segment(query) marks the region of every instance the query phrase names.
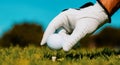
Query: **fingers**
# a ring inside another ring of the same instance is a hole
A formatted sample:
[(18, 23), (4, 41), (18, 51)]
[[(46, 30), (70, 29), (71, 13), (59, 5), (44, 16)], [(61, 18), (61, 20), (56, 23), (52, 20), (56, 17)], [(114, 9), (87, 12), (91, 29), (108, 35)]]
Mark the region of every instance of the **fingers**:
[(65, 51), (69, 51), (80, 39), (82, 32), (80, 30), (81, 28), (77, 25), (72, 34), (68, 37), (66, 41), (63, 45), (63, 50)]
[(60, 14), (53, 19), (48, 26), (43, 36), (43, 38), (41, 42), (41, 45), (44, 45), (46, 42), (49, 35), (53, 34), (56, 30), (64, 25), (64, 22), (68, 21), (67, 20), (65, 14), (62, 13)]
[(73, 32), (69, 37), (65, 43), (63, 45), (63, 49), (64, 51), (68, 51), (76, 44), (78, 44), (76, 43), (88, 34), (89, 33), (93, 33), (91, 32), (95, 31), (98, 26), (99, 23), (95, 20), (94, 19), (84, 18), (86, 19), (82, 19), (78, 21)]

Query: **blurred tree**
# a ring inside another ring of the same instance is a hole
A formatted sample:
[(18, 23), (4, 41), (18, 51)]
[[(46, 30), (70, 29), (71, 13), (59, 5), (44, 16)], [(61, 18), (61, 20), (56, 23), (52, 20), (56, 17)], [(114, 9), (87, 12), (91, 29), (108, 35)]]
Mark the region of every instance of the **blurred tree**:
[(120, 29), (118, 29), (110, 27), (107, 27), (104, 29), (97, 35), (96, 36), (94, 39), (95, 44), (96, 42), (97, 47), (104, 46), (112, 47), (116, 47), (119, 46), (120, 48)]
[(1, 39), (0, 41), (0, 45), (6, 47), (8, 47), (12, 44), (14, 46), (18, 45), (23, 47), (29, 45), (29, 44), (33, 44), (37, 46), (40, 46), (40, 44), (43, 33), (42, 27), (35, 24), (31, 24), (25, 23), (23, 24), (17, 25), (16, 24), (12, 30), (6, 33), (5, 34)]
[(80, 40), (81, 47), (89, 48), (93, 48), (104, 47), (117, 48), (115, 47), (120, 48), (120, 29), (109, 27), (107, 27), (103, 29), (99, 34), (93, 35), (90, 36), (85, 38), (85, 39)]

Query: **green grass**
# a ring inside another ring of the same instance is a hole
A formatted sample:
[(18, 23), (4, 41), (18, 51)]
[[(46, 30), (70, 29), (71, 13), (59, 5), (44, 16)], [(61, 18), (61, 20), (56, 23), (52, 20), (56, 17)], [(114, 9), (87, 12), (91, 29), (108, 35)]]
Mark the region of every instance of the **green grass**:
[[(103, 48), (95, 49), (89, 49), (83, 48), (73, 49), (68, 52), (65, 52), (62, 50), (57, 51), (51, 50), (49, 48), (42, 46), (44, 47), (40, 47), (30, 46), (23, 48), (18, 47), (20, 46), (12, 47), (12, 46), (8, 48), (0, 48), (0, 65), (120, 65), (120, 50), (116, 49)], [(52, 57), (55, 56), (57, 57), (56, 61), (52, 61)]]

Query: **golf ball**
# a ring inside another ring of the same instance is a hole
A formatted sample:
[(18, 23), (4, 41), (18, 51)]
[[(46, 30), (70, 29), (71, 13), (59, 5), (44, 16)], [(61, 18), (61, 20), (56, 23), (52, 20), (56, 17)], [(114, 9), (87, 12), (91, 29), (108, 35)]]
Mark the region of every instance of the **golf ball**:
[(52, 49), (57, 50), (62, 48), (62, 44), (64, 41), (61, 35), (59, 34), (54, 34), (50, 35), (47, 39), (47, 43), (48, 47)]

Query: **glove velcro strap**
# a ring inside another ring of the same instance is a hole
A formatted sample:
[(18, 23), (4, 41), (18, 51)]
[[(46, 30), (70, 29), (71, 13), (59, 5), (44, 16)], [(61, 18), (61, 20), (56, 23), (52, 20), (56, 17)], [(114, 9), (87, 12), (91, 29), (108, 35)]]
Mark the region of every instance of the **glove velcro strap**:
[(99, 0), (96, 1), (100, 4), (100, 6), (106, 11), (104, 12), (108, 15), (109, 23), (111, 23), (111, 16), (108, 11), (104, 6)]
[(94, 5), (92, 2), (89, 2), (80, 7), (81, 8), (83, 8)]
[[(92, 2), (89, 2), (85, 4), (78, 8), (74, 8), (74, 9), (79, 10), (82, 8), (86, 8), (86, 7), (94, 5)], [(70, 8), (62, 10), (62, 12), (68, 10)]]

